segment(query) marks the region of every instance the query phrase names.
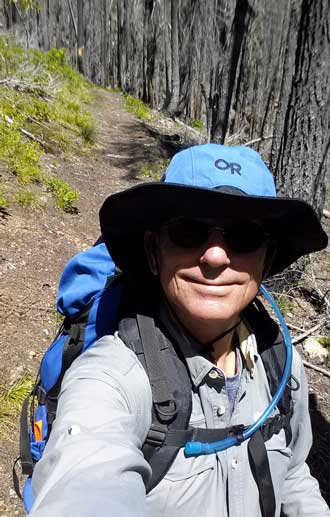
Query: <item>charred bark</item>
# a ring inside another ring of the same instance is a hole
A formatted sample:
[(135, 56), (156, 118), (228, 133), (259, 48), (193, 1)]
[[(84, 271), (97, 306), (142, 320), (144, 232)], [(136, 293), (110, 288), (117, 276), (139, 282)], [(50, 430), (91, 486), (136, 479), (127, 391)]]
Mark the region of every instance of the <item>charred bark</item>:
[[(272, 164), (276, 179), (277, 187), (281, 195), (287, 195), (304, 199), (311, 202), (320, 215), (324, 203), (325, 189), (325, 177), (329, 162), (330, 137), (329, 133), (330, 119), (330, 92), (329, 88), (330, 76), (329, 66), (330, 58), (330, 3), (326, 0), (303, 0), (299, 16), (291, 16), (291, 23), (295, 26), (289, 30), (297, 34), (294, 64), (289, 62), (293, 69), (291, 75), (291, 82), (283, 87), (283, 102), (277, 116), (272, 154)], [(290, 62), (290, 56), (286, 55), (286, 60)]]
[(174, 116), (177, 112), (178, 102), (179, 104), (180, 84), (179, 61), (179, 53), (178, 22), (178, 0), (171, 0), (171, 82), (170, 97), (168, 107), (167, 105), (166, 110), (170, 116)]

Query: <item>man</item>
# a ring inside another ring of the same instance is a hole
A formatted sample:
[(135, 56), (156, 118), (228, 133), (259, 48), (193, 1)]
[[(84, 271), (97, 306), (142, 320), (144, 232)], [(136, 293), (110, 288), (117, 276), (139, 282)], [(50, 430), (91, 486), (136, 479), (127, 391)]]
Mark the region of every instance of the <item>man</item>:
[[(124, 273), (125, 289), (119, 333), (101, 339), (74, 362), (63, 380), (56, 419), (44, 455), (34, 469), (33, 489), (36, 499), (31, 516), (102, 516), (229, 517), (330, 516), (329, 511), (305, 462), (312, 440), (308, 408), (308, 391), (301, 361), (295, 352), (292, 367), (292, 390), (286, 389), (288, 411), (282, 414), (279, 408), (273, 412), (268, 437), (259, 430), (246, 441), (241, 431), (258, 419), (272, 399), (271, 381), (260, 350), (271, 349), (275, 361), (277, 328), (258, 303), (252, 306), (263, 278), (282, 270), (302, 255), (324, 248), (328, 241), (312, 208), (302, 201), (276, 197), (272, 175), (256, 152), (246, 147), (231, 147), (210, 144), (187, 149), (174, 156), (162, 182), (143, 184), (111, 196), (105, 202), (100, 213), (102, 235), (116, 263)], [(212, 454), (187, 456), (182, 446), (170, 441), (184, 425), (182, 416), (188, 415), (193, 437), (208, 431), (215, 437), (228, 427), (237, 438), (237, 445)], [(150, 446), (153, 440), (163, 447), (149, 458), (144, 442)]]

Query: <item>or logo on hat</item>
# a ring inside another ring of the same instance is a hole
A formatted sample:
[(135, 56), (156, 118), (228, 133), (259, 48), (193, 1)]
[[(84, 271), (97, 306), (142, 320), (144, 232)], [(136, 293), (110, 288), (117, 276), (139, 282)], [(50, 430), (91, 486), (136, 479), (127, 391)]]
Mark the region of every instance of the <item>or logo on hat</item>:
[(216, 160), (214, 164), (217, 169), (222, 170), (226, 170), (230, 169), (231, 174), (235, 174), (236, 173), (241, 176), (241, 165), (237, 163), (230, 163), (225, 160), (220, 158), (221, 159)]

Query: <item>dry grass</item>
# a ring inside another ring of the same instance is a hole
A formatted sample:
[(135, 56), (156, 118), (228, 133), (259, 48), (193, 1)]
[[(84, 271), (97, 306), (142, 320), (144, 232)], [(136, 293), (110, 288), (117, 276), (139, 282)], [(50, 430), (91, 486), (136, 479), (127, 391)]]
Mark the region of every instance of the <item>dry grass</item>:
[(33, 384), (32, 378), (27, 373), (10, 385), (0, 385), (0, 438), (9, 436), (10, 435), (9, 431), (16, 425), (16, 420), (20, 412), (23, 402), (27, 395), (31, 392)]

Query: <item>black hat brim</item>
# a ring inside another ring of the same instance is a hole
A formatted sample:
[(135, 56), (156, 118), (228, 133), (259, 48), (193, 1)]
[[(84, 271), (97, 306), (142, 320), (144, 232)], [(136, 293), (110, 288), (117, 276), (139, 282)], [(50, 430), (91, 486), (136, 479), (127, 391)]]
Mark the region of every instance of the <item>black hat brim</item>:
[(170, 183), (152, 182), (136, 186), (108, 197), (100, 209), (100, 225), (103, 238), (114, 261), (121, 270), (140, 272), (146, 265), (143, 243), (143, 235), (145, 231), (159, 228), (165, 221), (180, 216), (206, 218), (212, 218), (223, 221), (260, 220), (271, 232), (277, 241), (277, 250), (269, 275), (277, 274), (302, 256), (326, 247), (328, 238), (322, 227), (314, 210), (308, 203), (297, 199), (278, 197), (262, 197), (236, 194), (203, 188)]

